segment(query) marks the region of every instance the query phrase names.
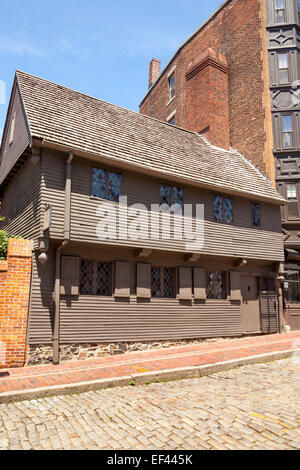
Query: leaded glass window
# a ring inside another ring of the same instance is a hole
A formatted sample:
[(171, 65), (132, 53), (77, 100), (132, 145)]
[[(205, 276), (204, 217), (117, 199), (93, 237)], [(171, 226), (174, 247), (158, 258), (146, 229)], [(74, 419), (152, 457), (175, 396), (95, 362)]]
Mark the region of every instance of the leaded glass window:
[(232, 199), (226, 198), (224, 200), (224, 221), (229, 224), (232, 224), (233, 222), (233, 204)]
[(282, 115), (282, 123), (283, 143), (283, 148), (289, 148), (294, 147), (293, 126), (293, 117), (290, 113), (286, 115)]
[(277, 23), (281, 23), (285, 22), (285, 0), (274, 0), (275, 2), (275, 22)]
[(106, 171), (102, 169), (94, 168), (93, 171), (92, 192), (92, 196), (104, 199), (106, 198)]
[(103, 199), (107, 199), (113, 202), (119, 202), (119, 198), (121, 194), (121, 175), (117, 173), (108, 171), (103, 169), (94, 168), (92, 174), (92, 196)]
[(224, 272), (207, 272), (207, 298), (210, 299), (219, 299), (217, 300), (225, 299), (227, 298), (226, 277), (226, 273)]
[(175, 76), (174, 74), (170, 77), (169, 82), (169, 87), (170, 101), (173, 97), (174, 99), (175, 93)]
[(112, 292), (112, 284), (111, 280), (112, 276), (112, 264), (110, 263), (97, 263), (96, 282), (96, 295), (101, 296), (111, 296)]
[(169, 268), (151, 267), (151, 287), (152, 297), (161, 298), (175, 298), (175, 274), (173, 268)]
[(80, 284), (80, 294), (83, 295), (93, 295), (93, 276), (94, 266), (93, 261), (81, 260)]
[(253, 203), (252, 206), (252, 223), (254, 227), (260, 227), (261, 225), (261, 219), (260, 208), (260, 204), (257, 204)]
[(80, 285), (80, 295), (112, 296), (112, 263), (106, 263), (94, 261), (86, 260), (81, 260)]
[(183, 188), (181, 187), (162, 184), (160, 187), (160, 205), (166, 204), (170, 207), (174, 204), (179, 204), (182, 208), (183, 204)]
[(161, 293), (161, 269), (158, 267), (152, 267), (151, 270), (151, 293), (152, 297), (158, 297), (158, 298), (162, 296)]
[(232, 199), (228, 198), (224, 198), (221, 196), (214, 196), (214, 202), (213, 200), (214, 210), (214, 217), (215, 221), (229, 223), (227, 224), (232, 224), (233, 222), (233, 203)]

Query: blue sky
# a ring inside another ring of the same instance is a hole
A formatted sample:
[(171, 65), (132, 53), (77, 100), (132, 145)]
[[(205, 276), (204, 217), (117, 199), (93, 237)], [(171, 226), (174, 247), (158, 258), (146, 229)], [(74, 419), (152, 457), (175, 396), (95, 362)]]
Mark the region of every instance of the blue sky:
[(61, 84), (124, 107), (137, 111), (139, 103), (147, 91), (149, 63), (152, 57), (162, 60), (162, 66), (166, 65), (180, 44), (207, 19), (210, 14), (223, 3), (223, 0), (188, 0), (184, 2), (177, 0), (154, 0), (150, 2), (133, 0), (116, 0), (112, 1), (92, 0), (45, 0), (41, 1), (35, 0), (0, 0), (1, 17), (0, 22), (0, 80), (6, 84), (6, 105), (0, 104), (0, 138), (4, 125), (7, 107), (15, 70), (19, 69)]

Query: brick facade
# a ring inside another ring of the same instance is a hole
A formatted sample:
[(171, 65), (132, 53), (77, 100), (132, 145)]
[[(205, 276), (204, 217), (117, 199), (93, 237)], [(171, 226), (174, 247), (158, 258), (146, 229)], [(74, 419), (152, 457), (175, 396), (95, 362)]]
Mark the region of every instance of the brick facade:
[(9, 239), (7, 261), (0, 261), (0, 337), (1, 345), (0, 368), (19, 367), (24, 366), (26, 359), (26, 340), (27, 324), (29, 305), (32, 262), (32, 251), (30, 240), (13, 239)]
[[(245, 155), (275, 183), (274, 157), (271, 150), (273, 145), (273, 134), (268, 111), (265, 106), (266, 95), (269, 84), (268, 58), (266, 52), (266, 7), (265, 0), (230, 0), (221, 9), (180, 48), (141, 103), (139, 112), (166, 121), (168, 116), (176, 110), (176, 125), (199, 132), (205, 123), (207, 109), (216, 125), (211, 124), (208, 138), (216, 145), (226, 147), (227, 141), (220, 128), (229, 125), (230, 145)], [(226, 106), (226, 84), (222, 80), (226, 81), (226, 73), (216, 75), (216, 79), (210, 79), (205, 73), (195, 81), (195, 90), (187, 78), (188, 72), (198, 64), (201, 56), (208, 48), (226, 57), (229, 69), (228, 82), (229, 123), (227, 123), (220, 104), (223, 98)], [(175, 98), (169, 103), (169, 83), (168, 74), (175, 68)], [(198, 92), (197, 103), (192, 111), (188, 108)], [(199, 119), (199, 126), (195, 126), (195, 119)], [(194, 112), (194, 121), (190, 116)], [(217, 99), (218, 107), (214, 106)]]

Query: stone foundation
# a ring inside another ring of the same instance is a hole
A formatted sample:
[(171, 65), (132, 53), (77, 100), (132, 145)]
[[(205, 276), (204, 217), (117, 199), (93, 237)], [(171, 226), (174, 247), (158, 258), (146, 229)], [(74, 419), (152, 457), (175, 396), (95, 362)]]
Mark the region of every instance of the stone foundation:
[[(119, 355), (133, 352), (155, 350), (187, 345), (192, 344), (197, 344), (210, 342), (215, 342), (233, 339), (234, 338), (214, 338), (210, 339), (199, 339), (176, 341), (167, 341), (136, 343), (128, 343), (74, 344), (64, 344), (60, 346), (60, 362), (68, 361), (85, 360), (92, 359), (114, 355)], [(30, 345), (28, 353), (26, 366), (48, 364), (52, 363), (53, 355), (52, 345)]]

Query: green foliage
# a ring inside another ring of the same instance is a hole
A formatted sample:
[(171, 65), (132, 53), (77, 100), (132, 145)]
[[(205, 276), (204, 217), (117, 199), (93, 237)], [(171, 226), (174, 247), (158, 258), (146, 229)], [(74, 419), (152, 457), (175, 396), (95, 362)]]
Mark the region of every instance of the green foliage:
[[(9, 238), (22, 238), (19, 236), (15, 236), (9, 235), (6, 231), (2, 230), (0, 230), (0, 259), (6, 259), (7, 257), (8, 242)], [(0, 217), (0, 222), (4, 221), (5, 219), (4, 217)]]

